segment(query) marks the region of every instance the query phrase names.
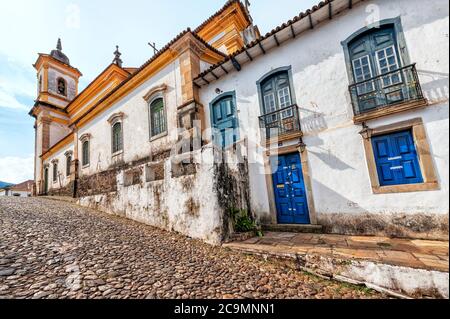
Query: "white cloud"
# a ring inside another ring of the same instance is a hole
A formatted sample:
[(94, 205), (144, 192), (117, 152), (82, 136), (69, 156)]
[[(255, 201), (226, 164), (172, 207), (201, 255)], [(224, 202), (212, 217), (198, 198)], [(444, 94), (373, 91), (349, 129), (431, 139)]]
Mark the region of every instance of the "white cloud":
[(29, 156), (24, 158), (16, 157), (6, 157), (0, 158), (0, 180), (6, 182), (13, 183), (17, 184), (33, 178), (34, 172), (34, 155)]
[(9, 94), (9, 93), (5, 91), (0, 87), (0, 107), (15, 109), (23, 110), (25, 111), (31, 108), (21, 103), (17, 100), (13, 94)]
[(32, 101), (35, 97), (36, 85), (32, 80), (30, 69), (32, 68), (27, 68), (9, 57), (5, 57), (7, 62), (5, 64), (6, 68), (1, 71), (0, 76), (0, 107), (13, 109), (26, 110), (30, 109), (32, 105), (25, 105), (16, 98), (20, 96)]

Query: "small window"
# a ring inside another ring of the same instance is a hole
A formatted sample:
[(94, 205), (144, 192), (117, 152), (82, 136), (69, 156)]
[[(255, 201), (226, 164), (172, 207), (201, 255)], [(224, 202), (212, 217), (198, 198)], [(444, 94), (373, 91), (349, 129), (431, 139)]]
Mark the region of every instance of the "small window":
[(84, 166), (88, 166), (90, 163), (90, 149), (89, 141), (84, 141), (82, 144), (82, 165)]
[(123, 151), (123, 140), (122, 123), (120, 122), (116, 122), (112, 127), (112, 153), (115, 154), (119, 152)]
[(154, 137), (162, 134), (166, 132), (166, 122), (164, 106), (164, 102), (163, 98), (158, 98), (152, 101), (150, 105), (150, 115), (151, 137)]
[(57, 86), (58, 94), (65, 96), (67, 96), (67, 85), (65, 80), (61, 78), (60, 77), (57, 81)]
[(53, 165), (53, 182), (56, 183), (58, 178), (58, 165), (59, 164), (55, 163)]
[(39, 92), (42, 92), (42, 76), (43, 75), (39, 76), (39, 82), (38, 80), (39, 83), (38, 84)]
[(66, 175), (67, 177), (71, 175), (71, 168), (72, 156), (68, 155), (66, 158)]

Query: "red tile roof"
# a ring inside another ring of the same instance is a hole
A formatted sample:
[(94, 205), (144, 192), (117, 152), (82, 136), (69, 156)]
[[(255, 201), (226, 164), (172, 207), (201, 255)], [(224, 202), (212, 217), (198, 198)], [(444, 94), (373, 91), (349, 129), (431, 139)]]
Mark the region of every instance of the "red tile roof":
[(284, 29), (290, 27), (295, 23), (303, 19), (309, 17), (313, 13), (330, 4), (336, 0), (327, 0), (319, 2), (320, 3), (294, 17), (294, 18), (279, 26), (269, 32), (265, 35), (260, 37), (232, 54), (227, 56), (227, 58), (220, 62), (213, 65), (208, 69), (201, 73), (194, 81), (202, 78), (209, 73), (218, 67), (231, 60), (237, 56), (243, 53), (247, 50), (256, 46), (262, 41), (267, 39), (271, 37), (275, 34)]
[(10, 188), (11, 191), (15, 191), (30, 192), (32, 191), (32, 189), (34, 182), (33, 180), (29, 180), (22, 183), (15, 185), (11, 187)]

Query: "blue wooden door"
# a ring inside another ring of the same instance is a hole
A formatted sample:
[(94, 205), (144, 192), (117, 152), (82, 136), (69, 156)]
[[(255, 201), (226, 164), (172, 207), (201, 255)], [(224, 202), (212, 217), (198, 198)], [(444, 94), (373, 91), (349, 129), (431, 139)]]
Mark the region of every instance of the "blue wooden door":
[(285, 155), (277, 158), (273, 158), (271, 162), (272, 164), (273, 179), (276, 203), (277, 209), (278, 223), (283, 224), (309, 224), (310, 222), (307, 200), (307, 195), (305, 189), (305, 185), (302, 170), (300, 156), (297, 152), (296, 154)]
[(236, 115), (236, 108), (234, 102), (234, 97), (231, 95), (224, 97), (213, 103), (211, 108), (213, 129), (214, 130), (213, 137), (214, 143), (222, 147), (226, 147), (236, 142), (238, 138), (238, 123)]
[(374, 153), (376, 162), (380, 185), (385, 186), (423, 183), (423, 179), (419, 163), (418, 158), (411, 131), (405, 131), (396, 133), (373, 137), (372, 140)]

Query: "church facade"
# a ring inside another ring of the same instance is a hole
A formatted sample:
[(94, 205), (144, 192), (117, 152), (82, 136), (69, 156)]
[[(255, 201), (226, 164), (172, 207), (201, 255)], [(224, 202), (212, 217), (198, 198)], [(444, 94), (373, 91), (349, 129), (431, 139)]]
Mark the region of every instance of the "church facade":
[(79, 70), (71, 65), (60, 44), (49, 54), (40, 54), (35, 66), (38, 76), (38, 97), (30, 114), (36, 118), (35, 195), (75, 196), (80, 204), (216, 244), (226, 240), (234, 231), (234, 213), (245, 212), (266, 229), (326, 232), (330, 233), (437, 239), (448, 238), (449, 189), (448, 180), (449, 147), (448, 138), (448, 3), (443, 0), (429, 2), (400, 0), (390, 1), (327, 0), (262, 36), (254, 24), (247, 7), (239, 1), (231, 0), (197, 28), (185, 30), (138, 68), (124, 67), (118, 47), (114, 59), (82, 92), (78, 92)]

